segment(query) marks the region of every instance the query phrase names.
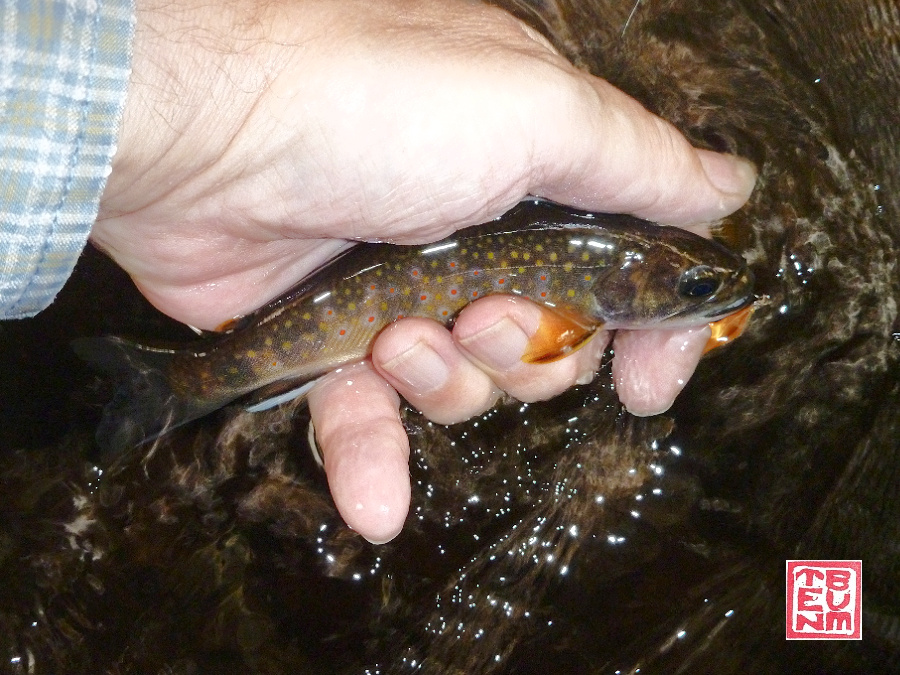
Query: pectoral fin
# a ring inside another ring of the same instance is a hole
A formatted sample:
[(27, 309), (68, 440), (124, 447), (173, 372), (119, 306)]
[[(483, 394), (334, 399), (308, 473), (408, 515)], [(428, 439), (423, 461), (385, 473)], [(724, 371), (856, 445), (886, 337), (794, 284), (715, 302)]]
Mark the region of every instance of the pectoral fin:
[(704, 349), (703, 353), (705, 354), (732, 341), (738, 337), (744, 332), (754, 308), (754, 306), (750, 305), (715, 322), (710, 323), (711, 335)]
[(560, 309), (541, 306), (542, 316), (538, 329), (531, 338), (521, 360), (527, 363), (548, 363), (564, 358), (584, 345), (601, 326), (580, 315)]

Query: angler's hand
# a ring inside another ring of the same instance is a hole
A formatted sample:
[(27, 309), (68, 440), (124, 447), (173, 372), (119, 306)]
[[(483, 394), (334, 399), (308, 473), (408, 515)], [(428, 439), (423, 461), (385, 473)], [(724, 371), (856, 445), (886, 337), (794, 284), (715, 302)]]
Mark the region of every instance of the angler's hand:
[[(287, 289), (352, 240), (379, 240), (407, 244), (434, 241), (459, 228), (495, 218), (529, 193), (587, 209), (629, 213), (673, 225), (702, 224), (737, 210), (748, 197), (755, 176), (747, 163), (691, 148), (673, 128), (606, 83), (574, 68), (538, 35), (504, 12), (483, 5), (451, 0), (296, 0), (289, 2), (170, 0), (140, 0), (132, 79), (121, 139), (92, 239), (128, 271), (151, 302), (175, 318), (206, 329), (253, 309)], [(410, 319), (390, 329), (377, 340), (372, 362), (324, 380), (309, 397), (335, 502), (347, 522), (369, 540), (388, 541), (400, 531), (409, 505), (408, 444), (397, 414), (397, 390), (434, 419), (448, 423), (479, 413), (503, 390), (526, 401), (546, 398), (591, 376), (608, 335), (601, 334), (573, 356), (542, 367), (521, 363), (521, 347), (541, 313), (535, 305), (494, 296), (467, 307), (452, 333), (432, 323)], [(665, 410), (693, 371), (706, 337), (701, 331), (618, 333), (614, 369), (622, 402), (638, 415)]]

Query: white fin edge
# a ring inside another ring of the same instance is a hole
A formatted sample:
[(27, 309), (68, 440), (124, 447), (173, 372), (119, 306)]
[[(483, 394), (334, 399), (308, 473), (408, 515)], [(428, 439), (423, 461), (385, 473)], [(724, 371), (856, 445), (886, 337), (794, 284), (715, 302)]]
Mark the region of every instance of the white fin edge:
[(293, 400), (305, 394), (316, 384), (317, 380), (313, 380), (305, 383), (297, 388), (283, 393), (262, 401), (246, 408), (247, 411), (253, 413), (270, 409), (288, 401)]

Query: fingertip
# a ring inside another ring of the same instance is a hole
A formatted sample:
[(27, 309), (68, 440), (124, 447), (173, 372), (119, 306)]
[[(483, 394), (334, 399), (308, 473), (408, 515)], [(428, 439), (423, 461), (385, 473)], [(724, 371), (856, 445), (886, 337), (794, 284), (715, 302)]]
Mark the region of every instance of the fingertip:
[[(575, 322), (575, 317), (565, 317), (547, 307), (519, 297), (499, 295), (485, 298), (467, 307), (460, 316), (454, 328), (454, 337), (468, 358), (487, 374), (496, 385), (520, 401), (531, 402), (552, 398), (573, 385), (592, 381), (608, 339), (608, 333)], [(535, 346), (546, 358), (540, 361), (524, 358)], [(566, 339), (580, 330), (577, 344)]]
[(369, 429), (365, 445), (349, 438), (331, 447), (323, 447), (326, 473), (336, 507), (347, 525), (372, 544), (381, 544), (391, 541), (401, 532), (408, 513), (411, 496), (408, 465), (409, 444), (404, 432), (401, 439), (393, 429)]
[(556, 133), (542, 137), (544, 143), (531, 192), (559, 202), (590, 210), (630, 214), (666, 225), (691, 226), (717, 221), (740, 208), (747, 201), (755, 185), (757, 172), (752, 163), (736, 156), (694, 148), (674, 125), (648, 111), (637, 101), (604, 80), (583, 74), (588, 87), (574, 87), (575, 96), (568, 109), (575, 111), (573, 122)]
[(390, 324), (380, 335), (373, 345), (372, 360), (377, 370), (386, 375), (390, 383), (406, 392), (415, 392), (421, 395), (427, 395), (445, 386), (451, 376), (450, 366), (434, 344), (442, 339), (441, 331), (447, 334), (443, 341), (450, 342), (449, 333), (441, 326), (430, 320), (417, 318), (409, 318)]
[(640, 331), (619, 331), (616, 335), (614, 344), (615, 354), (612, 365), (612, 373), (619, 399), (629, 413), (639, 417), (656, 415), (668, 410), (687, 383), (696, 368), (710, 334), (708, 326), (683, 329)]
[(733, 155), (719, 153), (703, 149), (695, 149), (696, 153), (705, 174), (711, 184), (722, 193), (721, 216), (726, 215), (740, 208), (749, 198), (755, 186), (757, 178), (757, 171), (754, 164), (743, 158)]
[(410, 501), (409, 460), (409, 441), (399, 415), (399, 396), (374, 370), (368, 361), (342, 368), (322, 378), (309, 393), (309, 404), (329, 486), (336, 507), (347, 525), (372, 543), (384, 543), (399, 535), (407, 515)]
[(378, 337), (373, 348), (372, 361), (378, 371), (401, 394), (430, 420), (439, 424), (451, 424), (463, 421), (490, 408), (501, 394), (491, 379), (460, 352), (449, 331), (443, 326), (427, 319), (408, 318), (393, 324)]

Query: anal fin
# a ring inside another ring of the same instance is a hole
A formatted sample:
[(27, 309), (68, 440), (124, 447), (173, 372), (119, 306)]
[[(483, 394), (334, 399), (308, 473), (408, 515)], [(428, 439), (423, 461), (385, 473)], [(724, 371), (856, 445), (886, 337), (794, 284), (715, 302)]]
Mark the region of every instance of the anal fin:
[(258, 389), (241, 402), (248, 412), (258, 412), (272, 408), (300, 397), (304, 397), (317, 381), (318, 380), (284, 380), (272, 383)]

